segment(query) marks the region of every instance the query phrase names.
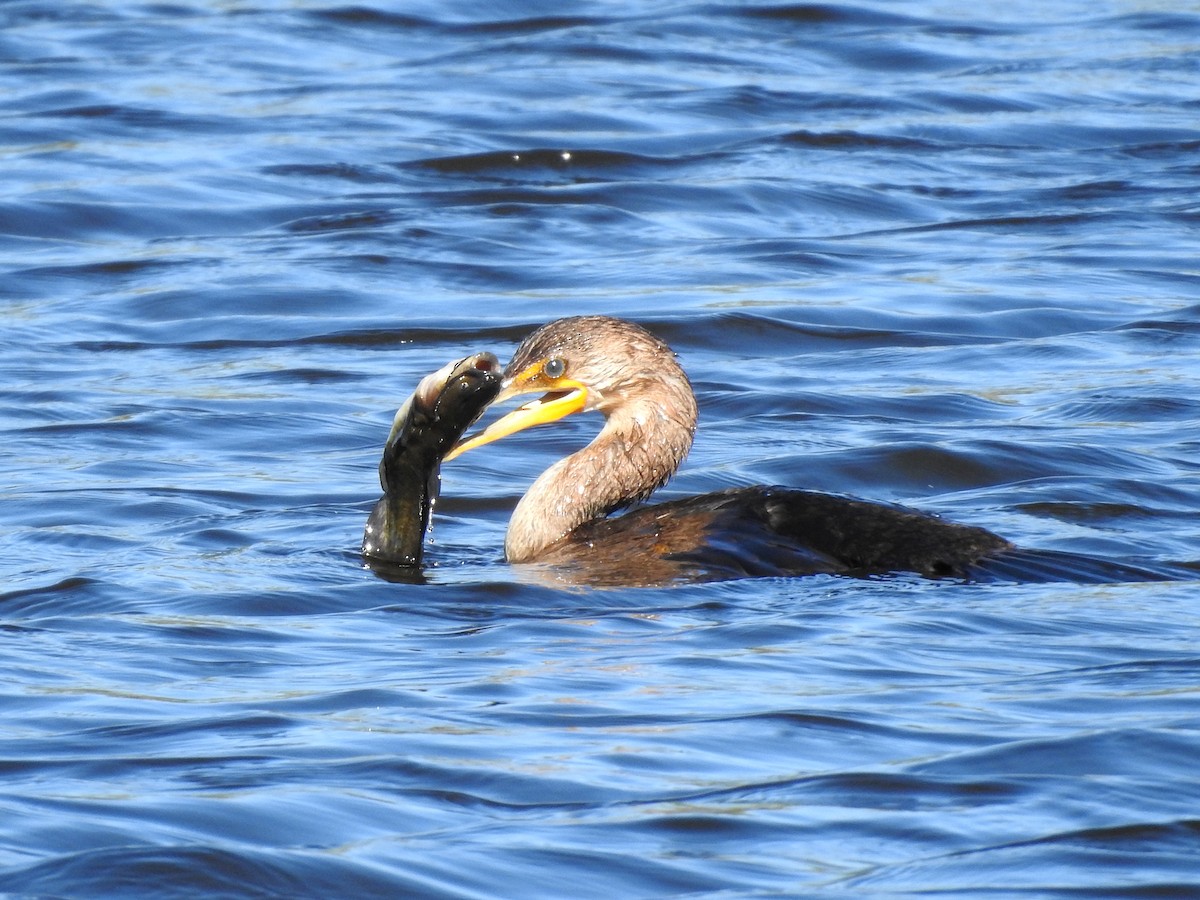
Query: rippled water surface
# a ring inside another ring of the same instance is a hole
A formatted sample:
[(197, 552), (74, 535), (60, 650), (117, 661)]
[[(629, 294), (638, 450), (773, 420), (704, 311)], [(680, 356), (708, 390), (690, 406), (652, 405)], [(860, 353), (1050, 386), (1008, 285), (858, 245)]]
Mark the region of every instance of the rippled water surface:
[(673, 344), (696, 386), (702, 413), (697, 446), (665, 496), (773, 482), (901, 502), (992, 529), (1025, 546), (1196, 571), (1200, 552), (1200, 4), (1193, 2), (694, 4), (195, 2), (151, 3), (9, 0), (0, 6), (0, 487), (1, 491), (0, 892), (18, 896), (791, 896), (1188, 897), (1200, 894), (1200, 591), (1195, 582), (1030, 584), (816, 577), (626, 590), (566, 587), (501, 559), (507, 511), (541, 468), (595, 433), (591, 417), (510, 439), (447, 465), (423, 584), (389, 584), (362, 567), (357, 551), (392, 413), (423, 374), (476, 349), (507, 357), (524, 333), (561, 314), (603, 313), (636, 318)]

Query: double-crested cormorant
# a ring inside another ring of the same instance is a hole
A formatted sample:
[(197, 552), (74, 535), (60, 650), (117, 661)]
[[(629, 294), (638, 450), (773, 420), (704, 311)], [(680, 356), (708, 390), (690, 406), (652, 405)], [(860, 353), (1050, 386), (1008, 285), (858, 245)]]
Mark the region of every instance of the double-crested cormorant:
[(829, 494), (779, 487), (755, 487), (727, 490), (635, 509), (610, 519), (612, 512), (642, 501), (673, 475), (691, 447), (698, 410), (690, 382), (668, 346), (638, 325), (611, 317), (587, 316), (559, 319), (538, 329), (522, 342), (506, 369), (497, 402), (526, 393), (542, 394), (452, 449), (446, 459), (534, 425), (556, 421), (572, 413), (596, 410), (605, 417), (604, 425), (589, 446), (549, 466), (518, 503), (508, 527), (504, 550), (510, 562), (538, 562), (584, 570), (589, 582), (651, 583), (758, 575), (827, 573), (868, 574), (907, 571), (929, 576), (966, 576), (979, 561), (1011, 550), (1010, 542), (984, 529), (951, 523), (911, 509)]

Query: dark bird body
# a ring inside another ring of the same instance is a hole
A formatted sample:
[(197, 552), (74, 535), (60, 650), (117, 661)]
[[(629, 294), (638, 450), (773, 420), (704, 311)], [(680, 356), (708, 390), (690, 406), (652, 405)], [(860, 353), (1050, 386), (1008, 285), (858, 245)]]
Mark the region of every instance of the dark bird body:
[(748, 577), (824, 574), (867, 575), (891, 572), (914, 572), (927, 577), (967, 577), (980, 559), (1010, 549), (1010, 543), (985, 529), (955, 524), (914, 510), (837, 495), (779, 487), (754, 486), (711, 493), (636, 508), (617, 516), (590, 520), (545, 549), (535, 560), (586, 575), (591, 583), (653, 583), (706, 581)]

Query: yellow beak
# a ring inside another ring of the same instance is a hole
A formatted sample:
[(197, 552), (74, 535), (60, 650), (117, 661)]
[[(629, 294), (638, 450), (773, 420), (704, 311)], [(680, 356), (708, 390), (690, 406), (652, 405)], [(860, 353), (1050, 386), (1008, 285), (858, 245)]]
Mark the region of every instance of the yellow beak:
[(504, 383), (493, 404), (501, 402), (515, 396), (536, 391), (547, 391), (546, 395), (530, 402), (507, 414), (477, 434), (459, 443), (445, 456), (443, 461), (450, 461), (465, 452), (536, 425), (553, 422), (584, 409), (588, 400), (588, 389), (584, 384), (567, 378), (547, 379), (538, 362)]

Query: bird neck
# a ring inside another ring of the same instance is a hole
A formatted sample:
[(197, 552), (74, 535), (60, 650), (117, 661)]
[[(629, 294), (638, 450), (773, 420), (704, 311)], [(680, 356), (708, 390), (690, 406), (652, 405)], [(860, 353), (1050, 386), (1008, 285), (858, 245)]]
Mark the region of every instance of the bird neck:
[(648, 404), (611, 411), (600, 434), (585, 448), (555, 463), (536, 480), (517, 506), (510, 521), (505, 544), (506, 558), (511, 562), (528, 561), (582, 524), (648, 497), (674, 474), (690, 449), (696, 421), (695, 401), (688, 389), (687, 402), (674, 406)]

